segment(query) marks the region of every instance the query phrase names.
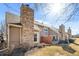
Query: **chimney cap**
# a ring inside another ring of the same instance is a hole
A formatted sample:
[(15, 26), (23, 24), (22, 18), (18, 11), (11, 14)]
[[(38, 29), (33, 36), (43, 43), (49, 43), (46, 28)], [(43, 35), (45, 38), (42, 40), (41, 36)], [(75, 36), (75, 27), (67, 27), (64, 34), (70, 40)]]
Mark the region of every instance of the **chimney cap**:
[(29, 4), (26, 4), (26, 6), (29, 6)]
[(28, 8), (29, 4), (25, 4), (23, 2), (21, 6), (27, 6)]

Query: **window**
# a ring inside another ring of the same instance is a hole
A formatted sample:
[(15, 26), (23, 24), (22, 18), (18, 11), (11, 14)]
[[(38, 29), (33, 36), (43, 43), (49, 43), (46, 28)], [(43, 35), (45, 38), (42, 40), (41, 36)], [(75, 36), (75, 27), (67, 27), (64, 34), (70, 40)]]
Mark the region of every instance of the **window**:
[(48, 34), (48, 28), (44, 28), (44, 30), (43, 30), (45, 34)]
[(53, 39), (55, 39), (55, 36), (53, 36)]
[(34, 40), (36, 43), (37, 39), (37, 34), (34, 34)]
[(48, 32), (48, 28), (44, 28), (44, 31), (47, 32)]

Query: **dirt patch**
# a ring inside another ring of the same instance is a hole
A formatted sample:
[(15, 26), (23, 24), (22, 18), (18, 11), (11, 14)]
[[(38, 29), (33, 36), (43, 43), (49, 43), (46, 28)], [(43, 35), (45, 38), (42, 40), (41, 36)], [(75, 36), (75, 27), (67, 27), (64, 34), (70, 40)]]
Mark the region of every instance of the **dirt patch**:
[(33, 53), (37, 52), (40, 48), (34, 48), (30, 50), (25, 53), (25, 56), (29, 56)]
[(24, 56), (24, 54), (27, 50), (28, 49), (22, 48), (15, 48), (10, 55), (11, 56)]
[(62, 46), (63, 49), (68, 52), (73, 54), (74, 53), (77, 51), (75, 50), (69, 46), (67, 45), (64, 46)]

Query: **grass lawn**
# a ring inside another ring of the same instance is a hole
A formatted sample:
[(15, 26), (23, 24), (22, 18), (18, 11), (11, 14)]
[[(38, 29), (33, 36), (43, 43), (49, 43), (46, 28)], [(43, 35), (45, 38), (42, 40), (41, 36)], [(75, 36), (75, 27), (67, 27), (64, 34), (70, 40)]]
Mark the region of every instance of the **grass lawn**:
[[(79, 45), (74, 44), (70, 44), (69, 47), (70, 47), (74, 50), (76, 51), (73, 53), (69, 53), (69, 52), (64, 50), (61, 46), (47, 46), (43, 48), (41, 48), (37, 51), (31, 54), (33, 56), (79, 56)], [(74, 38), (76, 39), (75, 42), (75, 43), (79, 44), (79, 38)]]
[(70, 44), (69, 46), (75, 50), (77, 51), (75, 52), (74, 55), (79, 56), (79, 45), (75, 45), (78, 44), (79, 44), (79, 38), (74, 38), (76, 39), (75, 42), (77, 44)]
[(32, 56), (62, 56), (66, 55), (67, 56), (71, 56), (72, 54), (63, 50), (63, 48), (59, 46), (49, 46), (42, 48), (38, 51), (34, 53), (32, 53)]

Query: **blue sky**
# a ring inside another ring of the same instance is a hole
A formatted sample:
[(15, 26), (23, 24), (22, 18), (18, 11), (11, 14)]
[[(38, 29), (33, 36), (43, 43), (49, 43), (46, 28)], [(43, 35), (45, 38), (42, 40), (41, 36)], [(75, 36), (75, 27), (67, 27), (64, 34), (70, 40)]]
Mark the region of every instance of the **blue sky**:
[[(78, 12), (79, 8), (79, 4), (67, 4), (69, 3), (63, 4), (65, 3), (58, 4), (52, 3), (54, 4), (35, 4), (33, 3), (28, 5), (33, 9), (34, 9), (34, 19), (45, 23), (54, 27), (58, 28), (60, 26), (58, 25), (64, 24), (66, 28), (65, 27), (66, 31), (70, 26), (72, 30), (72, 34), (79, 34), (79, 25), (78, 27), (79, 23), (79, 10)], [(0, 4), (0, 23), (3, 22), (4, 24), (5, 20), (5, 12), (10, 12), (15, 14), (20, 15), (20, 8), (21, 4), (18, 4), (14, 3), (12, 4)], [(73, 15), (67, 22), (65, 21), (69, 18), (72, 13), (73, 13)], [(76, 9), (77, 12), (75, 13), (72, 12)]]

